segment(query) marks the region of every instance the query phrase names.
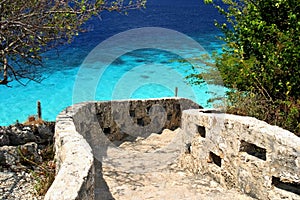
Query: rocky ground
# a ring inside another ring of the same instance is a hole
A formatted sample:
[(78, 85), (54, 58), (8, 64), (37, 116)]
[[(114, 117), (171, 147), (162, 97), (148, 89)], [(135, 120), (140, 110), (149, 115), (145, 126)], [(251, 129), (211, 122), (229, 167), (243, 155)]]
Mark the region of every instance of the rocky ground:
[(45, 191), (47, 184), (54, 176), (55, 166), (53, 162), (53, 149), (52, 149), (54, 129), (54, 123), (46, 122), (40, 122), (30, 125), (18, 124), (6, 127), (0, 127), (0, 199), (6, 200), (13, 199), (43, 199), (42, 195)]
[(187, 200), (230, 200), (232, 199), (247, 200), (253, 199), (234, 190), (227, 190), (223, 188), (215, 181), (204, 175), (196, 175), (181, 169), (181, 145), (182, 136), (179, 128), (175, 131), (165, 130), (161, 135), (153, 134), (146, 139), (139, 138), (133, 142), (124, 142), (117, 148), (112, 148), (108, 149), (107, 156), (104, 160), (102, 165), (103, 171), (103, 177), (107, 185), (107, 191), (99, 191), (99, 199), (135, 200), (148, 199), (170, 200), (174, 199)]

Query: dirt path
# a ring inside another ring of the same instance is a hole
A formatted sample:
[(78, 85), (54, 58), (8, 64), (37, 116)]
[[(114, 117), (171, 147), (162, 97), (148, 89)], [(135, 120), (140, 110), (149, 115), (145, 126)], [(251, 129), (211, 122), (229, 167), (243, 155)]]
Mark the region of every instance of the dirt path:
[(148, 199), (171, 200), (175, 199), (190, 200), (198, 200), (202, 199), (217, 200), (233, 200), (231, 199), (247, 200), (253, 199), (234, 190), (227, 190), (219, 186), (219, 184), (204, 175), (195, 175), (185, 171), (180, 170), (179, 166), (177, 166), (177, 160), (180, 154), (181, 145), (181, 131), (179, 129), (173, 132), (166, 129), (161, 135), (153, 134), (146, 139), (139, 138), (134, 142), (125, 142), (117, 148), (112, 148), (108, 149), (108, 156), (103, 163), (103, 176), (109, 188), (110, 192), (114, 199), (119, 200), (141, 200)]

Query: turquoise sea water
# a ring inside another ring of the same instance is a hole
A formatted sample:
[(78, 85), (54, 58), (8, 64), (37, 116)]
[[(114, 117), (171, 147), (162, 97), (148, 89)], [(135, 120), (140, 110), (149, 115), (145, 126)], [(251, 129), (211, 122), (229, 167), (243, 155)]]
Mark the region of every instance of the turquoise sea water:
[[(25, 87), (15, 82), (11, 82), (12, 89), (1, 85), (0, 90), (0, 126), (8, 125), (18, 120), (22, 122), (26, 120), (28, 116), (36, 114), (36, 102), (40, 99), (42, 106), (42, 112), (44, 120), (55, 120), (58, 113), (68, 106), (80, 100), (108, 100), (112, 99), (173, 97), (175, 86), (179, 88), (179, 96), (191, 98), (205, 107), (211, 107), (207, 102), (212, 93), (224, 94), (224, 88), (205, 84), (198, 86), (182, 85), (187, 81), (183, 78), (191, 72), (191, 63), (182, 62), (182, 57), (177, 54), (178, 52), (186, 58), (191, 58), (203, 54), (204, 50), (194, 49), (188, 51), (180, 45), (172, 52), (154, 48), (136, 49), (116, 58), (103, 72), (100, 77), (96, 74), (101, 66), (101, 58), (92, 60), (86, 59), (97, 45), (115, 35), (135, 28), (150, 27), (159, 27), (177, 31), (196, 41), (210, 54), (214, 51), (220, 51), (222, 43), (215, 37), (221, 33), (213, 25), (214, 19), (220, 19), (220, 17), (212, 7), (202, 4), (200, 0), (192, 0), (188, 3), (183, 0), (149, 0), (147, 9), (143, 11), (130, 11), (128, 16), (115, 13), (104, 13), (88, 22), (84, 27), (89, 31), (78, 35), (71, 44), (59, 47), (57, 49), (44, 54), (45, 62), (42, 69), (45, 79), (40, 83), (31, 82)], [(80, 90), (80, 98), (74, 98), (74, 93), (76, 84), (87, 85)], [(97, 84), (91, 87), (87, 84), (93, 79), (97, 79)], [(87, 66), (88, 73), (81, 75), (79, 70)], [(157, 38), (148, 37), (148, 40), (156, 41)], [(114, 45), (116, 49), (111, 49), (118, 51), (118, 45)]]

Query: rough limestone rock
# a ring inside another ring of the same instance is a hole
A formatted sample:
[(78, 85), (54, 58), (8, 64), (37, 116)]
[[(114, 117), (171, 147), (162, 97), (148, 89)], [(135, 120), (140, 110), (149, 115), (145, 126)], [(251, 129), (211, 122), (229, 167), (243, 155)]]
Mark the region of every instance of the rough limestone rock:
[(4, 168), (9, 168), (13, 170), (18, 170), (16, 169), (22, 168), (22, 164), (29, 164), (28, 162), (32, 161), (36, 163), (38, 163), (42, 162), (42, 158), (39, 153), (38, 146), (36, 143), (32, 142), (23, 145), (17, 146), (6, 146), (0, 147), (0, 171), (4, 171)]
[(30, 124), (17, 124), (6, 127), (0, 127), (0, 199), (11, 200), (21, 200), (26, 199), (39, 200), (43, 199), (43, 196), (38, 196), (36, 189), (35, 190), (36, 184), (40, 185), (40, 177), (37, 178), (35, 173), (39, 175), (41, 162), (43, 161), (41, 154), (45, 150), (53, 143), (54, 128), (55, 124), (54, 122), (46, 122), (42, 121), (42, 123)]
[(9, 145), (10, 141), (9, 140), (9, 136), (8, 135), (3, 132), (5, 131), (0, 130), (0, 146), (2, 146)]
[(25, 144), (29, 142), (34, 142), (38, 144), (46, 143), (52, 141), (54, 132), (55, 123), (53, 122), (45, 122), (45, 124), (28, 125), (18, 124), (6, 127), (0, 127), (0, 146), (15, 146)]
[[(202, 107), (192, 101), (185, 99), (177, 99), (168, 98), (164, 99), (137, 100), (129, 101), (116, 101), (100, 102), (96, 103), (96, 114), (100, 128), (102, 129), (104, 133), (111, 141), (124, 139), (128, 134), (139, 133), (149, 133), (153, 132), (160, 133), (165, 129), (174, 130), (180, 126), (182, 111), (191, 108), (197, 109)], [(76, 121), (83, 117), (78, 112), (75, 116)], [(86, 109), (88, 114), (91, 105), (89, 105), (84, 108), (83, 106), (81, 109)]]

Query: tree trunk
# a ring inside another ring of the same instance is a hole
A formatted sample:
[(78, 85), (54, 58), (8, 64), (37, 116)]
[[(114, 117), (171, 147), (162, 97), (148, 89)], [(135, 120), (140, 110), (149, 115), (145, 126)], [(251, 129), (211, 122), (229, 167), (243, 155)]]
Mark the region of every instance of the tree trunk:
[(8, 62), (6, 56), (5, 57), (4, 52), (2, 52), (3, 58), (3, 78), (4, 79), (0, 80), (0, 84), (6, 85), (8, 82), (8, 75), (7, 70), (8, 72), (8, 66), (7, 68)]

